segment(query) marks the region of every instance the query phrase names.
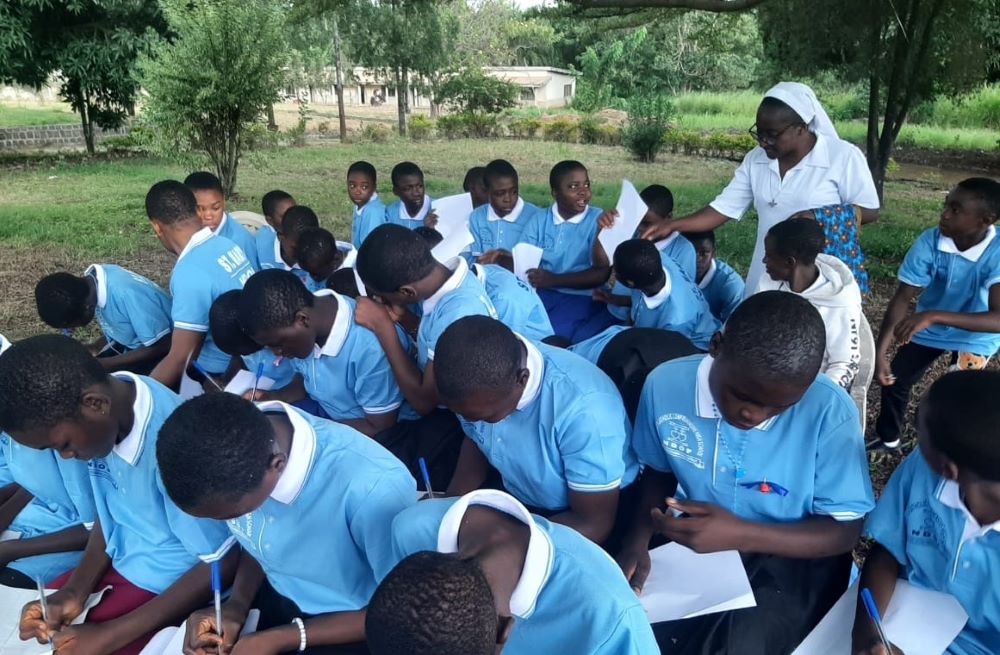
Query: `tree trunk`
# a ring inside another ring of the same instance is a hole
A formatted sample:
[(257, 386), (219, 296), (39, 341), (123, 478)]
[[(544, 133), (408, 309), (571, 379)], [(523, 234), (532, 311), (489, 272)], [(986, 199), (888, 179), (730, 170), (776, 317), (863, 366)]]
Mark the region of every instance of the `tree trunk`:
[(333, 19), (334, 33), (335, 61), (336, 82), (335, 87), (337, 99), (339, 126), (339, 137), (341, 142), (345, 142), (347, 137), (346, 115), (345, 111), (344, 96), (343, 66), (342, 57), (342, 46), (338, 20), (335, 14)]
[(89, 96), (85, 93), (82, 94), (81, 111), (81, 121), (83, 134), (87, 151), (91, 155), (95, 154), (94, 126), (90, 114)]
[(269, 103), (267, 110), (267, 116), (268, 122), (267, 129), (270, 131), (275, 132), (279, 129), (275, 119), (274, 108), (273, 103)]
[(407, 121), (406, 117), (407, 105), (406, 93), (407, 94), (405, 79), (406, 79), (406, 70), (402, 67), (397, 67), (395, 72), (398, 121), (398, 131), (401, 136), (407, 135)]

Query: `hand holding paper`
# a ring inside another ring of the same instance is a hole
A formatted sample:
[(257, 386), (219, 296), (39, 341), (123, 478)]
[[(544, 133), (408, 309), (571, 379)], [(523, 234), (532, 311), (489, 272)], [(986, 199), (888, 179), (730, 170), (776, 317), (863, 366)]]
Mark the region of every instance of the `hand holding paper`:
[(623, 179), (621, 192), (616, 209), (619, 214), (612, 227), (601, 230), (598, 235), (598, 240), (611, 261), (618, 246), (625, 241), (633, 238), (638, 227), (648, 208), (631, 182)]
[[(240, 370), (236, 374), (225, 387), (225, 391), (231, 393), (238, 395), (243, 396), (253, 388), (256, 379), (256, 375), (246, 370)], [(275, 384), (275, 380), (266, 376), (261, 376), (257, 385), (257, 390), (267, 391), (271, 390)]]
[(473, 210), (472, 198), (470, 192), (437, 199), (433, 203), (433, 212), (437, 218), (437, 222), (434, 227), (446, 238), (451, 234), (459, 229), (468, 227), (469, 218)]
[(528, 281), (527, 271), (538, 268), (541, 262), (543, 254), (543, 249), (534, 245), (526, 243), (518, 243), (512, 248), (512, 253), (514, 264), (514, 272), (517, 277), (524, 281)]

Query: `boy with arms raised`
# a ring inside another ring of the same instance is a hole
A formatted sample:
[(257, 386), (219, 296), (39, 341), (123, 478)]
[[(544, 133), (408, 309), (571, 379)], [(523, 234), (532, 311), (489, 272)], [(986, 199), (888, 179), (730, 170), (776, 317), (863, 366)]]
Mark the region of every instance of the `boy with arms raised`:
[(290, 194), (280, 190), (273, 190), (266, 193), (262, 198), (262, 210), (267, 224), (259, 228), (254, 236), (259, 265), (261, 269), (274, 267), (280, 257), (280, 251), (275, 244), (282, 229), (284, 214), (297, 203)]
[(183, 182), (195, 195), (198, 215), (203, 225), (208, 227), (215, 233), (228, 239), (242, 248), (254, 270), (258, 270), (260, 266), (257, 256), (257, 244), (253, 235), (226, 211), (226, 201), (220, 180), (213, 174), (203, 170), (189, 174)]
[(874, 505), (860, 424), (854, 403), (844, 391), (824, 376), (817, 377), (825, 349), (825, 329), (818, 313), (807, 301), (793, 294), (771, 291), (750, 297), (732, 314), (723, 331), (713, 338), (710, 354), (671, 361), (656, 368), (645, 381), (631, 444), (644, 468), (633, 526), (618, 560), (634, 588), (641, 591), (649, 571), (649, 541), (655, 533), (699, 552), (740, 550), (756, 599), (756, 607), (655, 625), (653, 630), (666, 653), (726, 653), (731, 644), (740, 644), (740, 655), (778, 655), (790, 653), (814, 627), (848, 586), (852, 550), (860, 534), (864, 516)]
[(347, 188), (349, 197), (353, 205), (351, 236), (351, 240), (355, 248), (359, 247), (373, 230), (386, 222), (386, 208), (377, 192), (377, 172), (373, 165), (365, 161), (356, 161), (349, 166), (347, 174)]

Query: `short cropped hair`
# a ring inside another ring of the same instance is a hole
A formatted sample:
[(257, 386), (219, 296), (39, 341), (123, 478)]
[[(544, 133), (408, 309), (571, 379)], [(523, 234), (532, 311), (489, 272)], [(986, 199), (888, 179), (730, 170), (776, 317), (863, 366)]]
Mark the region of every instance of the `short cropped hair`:
[(38, 314), (42, 321), (53, 328), (62, 329), (81, 326), (87, 317), (87, 300), (90, 294), (90, 288), (85, 278), (76, 276), (66, 272), (57, 272), (43, 277), (35, 286), (35, 297)]
[(355, 299), (359, 298), (360, 294), (354, 269), (350, 268), (341, 268), (329, 276), (326, 281), (325, 287), (337, 293)]
[(326, 229), (317, 227), (303, 230), (298, 236), (296, 259), (300, 262), (311, 268), (313, 264), (317, 266), (324, 266), (330, 263), (338, 251), (336, 240), (333, 234)]
[(265, 330), (287, 327), (293, 324), (296, 313), (303, 309), (314, 305), (314, 297), (296, 275), (287, 270), (275, 269), (267, 269), (256, 273), (248, 279), (239, 298), (238, 321), (248, 335), (256, 335)]
[(640, 193), (640, 197), (650, 210), (659, 216), (666, 217), (672, 213), (674, 208), (674, 198), (670, 189), (663, 185), (655, 184), (646, 187)]
[(207, 171), (197, 171), (190, 174), (185, 178), (184, 183), (187, 187), (193, 191), (204, 191), (209, 190), (223, 193), (223, 189), (220, 179), (214, 174)]
[(318, 217), (310, 207), (303, 205), (297, 205), (288, 209), (283, 219), (282, 226), (282, 234), (294, 237), (300, 235), (304, 230), (319, 227), (319, 221)]
[(242, 290), (237, 289), (228, 291), (217, 297), (211, 306), (209, 316), (209, 331), (216, 346), (227, 355), (238, 357), (249, 355), (261, 350), (261, 346), (251, 339), (244, 331), (239, 321), (239, 307)]
[(108, 376), (102, 366), (82, 344), (67, 336), (50, 334), (30, 337), (14, 344), (0, 358), (0, 430), (10, 432), (50, 428), (65, 420), (73, 420), (80, 417), (80, 407), (84, 391), (107, 380)]
[(439, 244), (444, 238), (440, 232), (434, 228), (426, 226), (419, 226), (413, 230), (413, 231), (426, 241), (428, 245), (432, 248)]
[(503, 178), (513, 178), (516, 184), (519, 179), (518, 173), (514, 166), (508, 161), (503, 159), (496, 159), (488, 163), (485, 169), (484, 180), (487, 188), (490, 188), (491, 181)]
[(931, 387), (920, 407), (921, 418), (931, 445), (961, 468), (970, 470), (980, 477), (993, 482), (1000, 482), (1000, 411), (996, 402), (1000, 391), (1000, 372), (989, 370), (954, 371), (938, 379)]
[(171, 500), (183, 510), (192, 510), (208, 500), (237, 501), (258, 488), (262, 482), (273, 455), (274, 431), (266, 416), (251, 402), (235, 394), (214, 393), (200, 396), (185, 402), (169, 416), (160, 429), (156, 446), (156, 456), (163, 484)]
[(818, 311), (806, 300), (798, 295), (780, 291), (767, 291), (751, 296), (742, 302), (728, 319), (723, 332), (723, 356), (741, 370), (748, 371), (758, 380), (806, 383), (815, 379), (820, 369), (826, 348), (825, 325)]
[(460, 318), (443, 331), (435, 347), (434, 371), (436, 384), (441, 397), (450, 400), (462, 400), (472, 393), (482, 391), (508, 391), (516, 382), (516, 378), (522, 359), (523, 345), (511, 329), (496, 319), (485, 316), (476, 315)]
[(563, 160), (554, 165), (551, 170), (549, 176), (549, 183), (552, 190), (557, 189), (564, 178), (572, 172), (579, 170), (587, 171), (586, 167), (579, 161), (571, 160)]
[(421, 236), (403, 226), (392, 224), (383, 224), (372, 231), (359, 248), (356, 261), (356, 270), (366, 285), (379, 292), (394, 292), (405, 285), (411, 284), (427, 276), (433, 269), (436, 263), (431, 253), (431, 249)]
[(716, 244), (716, 238), (714, 230), (707, 230), (709, 231), (684, 233), (683, 234), (694, 246), (705, 241), (709, 242), (714, 247)]
[(368, 606), (365, 624), (368, 647), (374, 655), (490, 655), (495, 652), (499, 623), (493, 592), (478, 562), (473, 559), (460, 559), (457, 555), (424, 551), (413, 554), (399, 562), (378, 586)]
[(463, 181), (463, 191), (468, 192), (472, 189), (471, 188), (476, 182), (480, 182), (484, 186), (486, 186), (485, 174), (487, 169), (483, 166), (475, 166), (468, 169)]
[(643, 239), (631, 239), (620, 244), (615, 251), (613, 258), (615, 274), (617, 279), (626, 280), (640, 288), (645, 288), (659, 281), (663, 273), (663, 263), (660, 253), (653, 242)]
[(397, 187), (401, 177), (412, 175), (416, 175), (423, 179), (424, 175), (422, 171), (418, 165), (409, 161), (403, 161), (394, 166), (391, 172), (391, 180), (393, 187)]
[(368, 162), (362, 160), (352, 163), (349, 167), (347, 173), (348, 178), (352, 173), (361, 173), (367, 176), (371, 179), (373, 185), (377, 185), (377, 172), (375, 166)]
[(294, 199), (292, 195), (282, 190), (273, 190), (264, 194), (261, 201), (262, 211), (265, 216), (273, 218), (277, 209), (277, 205), (281, 202)]
[(191, 221), (198, 220), (196, 200), (193, 193), (187, 186), (175, 180), (164, 180), (153, 185), (147, 193), (145, 200), (145, 209), (148, 218), (169, 225)]
[(995, 217), (1000, 217), (1000, 182), (989, 178), (981, 177), (968, 178), (958, 183), (958, 187), (977, 196), (983, 203), (987, 211)]
[(806, 264), (811, 264), (815, 262), (817, 256), (824, 251), (826, 244), (826, 237), (822, 226), (815, 219), (804, 217), (786, 219), (776, 224), (767, 232), (779, 254), (793, 258)]

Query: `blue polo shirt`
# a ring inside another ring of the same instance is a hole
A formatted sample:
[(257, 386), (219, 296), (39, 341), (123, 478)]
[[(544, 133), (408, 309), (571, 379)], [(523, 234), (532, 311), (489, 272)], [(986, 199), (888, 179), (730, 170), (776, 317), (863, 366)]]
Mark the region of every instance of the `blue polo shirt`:
[[(660, 241), (655, 244), (661, 255), (661, 259), (669, 258), (683, 270), (690, 280), (695, 280), (697, 271), (697, 256), (693, 245), (686, 238), (682, 238), (680, 233), (674, 233), (669, 237)], [(625, 321), (629, 319), (629, 308), (608, 304), (608, 311), (620, 320)], [(611, 292), (615, 295), (631, 295), (631, 291), (617, 280)]]
[(393, 566), (390, 528), (395, 515), (416, 502), (416, 483), (403, 464), (375, 441), (346, 426), (312, 416), (277, 401), (258, 404), (265, 413), (286, 413), (294, 430), (287, 464), (272, 493), (258, 509), (225, 523), (242, 548), (260, 564), (270, 584), (281, 595), (291, 600), (306, 614), (359, 610), (367, 605), (377, 583)]
[(254, 235), (236, 219), (226, 211), (223, 218), (215, 232), (217, 235), (228, 239), (241, 247), (246, 255), (251, 266), (255, 271), (260, 269), (260, 264), (257, 255), (257, 244)]
[(616, 325), (608, 328), (593, 337), (572, 345), (566, 349), (582, 357), (593, 364), (597, 365), (602, 352), (612, 339), (623, 331), (630, 329), (628, 326)]
[(118, 343), (130, 350), (152, 345), (171, 333), (171, 299), (164, 290), (148, 279), (118, 266), (109, 264), (95, 264), (88, 268), (84, 274), (93, 278), (96, 284), (97, 298), (95, 317), (108, 341)]
[(400, 513), (392, 523), (392, 541), (396, 562), (421, 550), (451, 553), (459, 551), (459, 530), (469, 505), (483, 505), (523, 523), (529, 527), (529, 543), (518, 583), (510, 602), (510, 610), (515, 619), (509, 638), (503, 649), (504, 655), (535, 655), (555, 653), (598, 655), (656, 655), (660, 653), (645, 611), (616, 564), (603, 550), (572, 529), (532, 514), (514, 498), (500, 491), (480, 490), (459, 498), (422, 501)]
[(261, 259), (260, 270), (271, 269), (275, 269), (288, 271), (294, 274), (311, 292), (322, 288), (323, 284), (318, 283), (304, 270), (296, 263), (291, 266), (287, 265), (281, 255), (281, 244), (276, 234), (275, 237), (271, 242), (272, 251), (266, 260)]
[[(1000, 242), (996, 238), (996, 229), (991, 225), (986, 238), (975, 246), (960, 253), (951, 238), (941, 235), (939, 227), (924, 231), (909, 250), (899, 271), (898, 278), (903, 283), (923, 289), (917, 303), (916, 312), (935, 310), (960, 313), (977, 313), (989, 311), (989, 289), (1000, 281)], [(965, 351), (984, 356), (992, 356), (1000, 347), (1000, 333), (972, 332), (944, 325), (933, 325), (913, 336), (913, 342), (928, 347), (951, 351)]]
[(499, 423), (471, 422), (459, 416), (464, 431), (501, 475), (506, 489), (522, 502), (530, 506), (551, 511), (569, 508), (569, 492), (602, 492), (626, 487), (636, 479), (639, 468), (629, 443), (629, 423), (620, 394), (605, 374), (578, 355), (542, 344), (536, 346), (522, 337), (527, 353), (528, 382), (515, 411)]
[(274, 268), (276, 263), (275, 258), (275, 244), (277, 241), (277, 233), (271, 225), (267, 224), (260, 227), (254, 235), (256, 254), (257, 252), (258, 270), (262, 270), (266, 268)]
[(360, 247), (369, 234), (379, 226), (386, 223), (386, 207), (376, 192), (362, 208), (355, 206), (352, 212), (352, 219), (351, 240), (355, 247)]
[(1000, 588), (996, 583), (996, 572), (1000, 570), (1000, 523), (981, 527), (964, 505), (957, 482), (947, 480), (932, 471), (919, 450), (915, 450), (894, 472), (866, 525), (866, 534), (886, 548), (901, 565), (901, 575), (913, 585), (955, 596), (970, 618), (947, 652), (959, 655), (975, 655), (1000, 652)]
[(536, 220), (536, 216), (546, 212), (538, 207), (519, 198), (518, 202), (509, 215), (502, 217), (498, 216), (489, 203), (474, 209), (469, 220), (469, 228), (474, 238), (470, 253), (475, 259), (488, 251), (496, 249), (511, 251), (514, 246), (521, 241), (525, 228)]
[[(562, 218), (558, 213), (556, 205), (552, 205), (550, 209), (537, 213), (532, 223), (526, 226), (520, 241), (529, 243), (543, 249), (543, 253), (540, 268), (558, 274), (576, 273), (591, 268), (593, 264), (592, 248), (597, 237), (598, 226), (597, 221), (603, 210), (599, 208), (590, 206), (579, 214), (567, 220)], [(559, 292), (576, 295), (590, 295), (593, 290), (587, 289), (556, 288)]]
[(660, 292), (653, 296), (645, 296), (641, 291), (632, 290), (631, 318), (635, 327), (655, 328), (677, 332), (688, 338), (700, 349), (707, 350), (712, 337), (721, 327), (720, 323), (712, 314), (704, 297), (692, 280), (672, 260), (663, 259), (666, 281)]
[(437, 292), (421, 304), (422, 316), (417, 334), (417, 362), (422, 371), (430, 361), (434, 359), (434, 349), (441, 334), (454, 322), (463, 317), (473, 315), (483, 315), (498, 319), (498, 314), (483, 285), (475, 275), (471, 273), (465, 260), (459, 257), (449, 261), (446, 265), (453, 273)]
[(745, 291), (745, 284), (743, 279), (734, 269), (724, 262), (716, 259), (698, 286), (705, 298), (713, 315), (721, 322), (725, 322), (743, 299)]
[[(814, 515), (827, 516), (839, 521), (852, 521), (864, 517), (874, 505), (861, 426), (856, 407), (844, 391), (824, 376), (819, 376), (796, 405), (746, 432), (729, 425), (718, 412), (707, 381), (713, 360), (707, 356), (693, 356), (663, 363), (650, 374), (643, 389), (633, 432), (632, 443), (641, 465), (674, 474), (685, 497), (722, 506), (743, 519), (768, 523), (795, 522)], [(788, 494), (764, 493), (756, 486), (748, 488), (741, 485), (765, 481), (784, 488)]]
[(433, 201), (429, 195), (425, 195), (421, 208), (415, 216), (411, 216), (408, 212), (402, 200), (397, 200), (386, 206), (385, 213), (385, 218), (386, 222), (406, 227), (411, 230), (424, 225), (424, 220), (431, 211)]
[(470, 268), (485, 288), (487, 295), (495, 307), (499, 320), (513, 330), (534, 341), (539, 341), (553, 335), (554, 331), (543, 303), (535, 289), (501, 266), (474, 264)]
[(225, 371), (231, 358), (221, 351), (215, 344), (208, 329), (210, 308), (216, 298), (226, 292), (235, 289), (241, 289), (254, 271), (243, 249), (226, 238), (215, 235), (206, 227), (193, 235), (178, 257), (171, 275), (170, 284), (174, 328), (206, 334), (197, 362), (210, 373), (219, 373)]
[(233, 543), (223, 522), (195, 518), (182, 511), (171, 501), (164, 488), (156, 460), (156, 441), (163, 423), (182, 402), (180, 397), (155, 380), (125, 372), (119, 372), (112, 375), (135, 386), (136, 396), (133, 406), (134, 420), (132, 431), (116, 445), (108, 455), (88, 462), (96, 509), (106, 543), (106, 551), (115, 569), (132, 584), (155, 594), (162, 593), (199, 562), (211, 562), (223, 557)]
[(281, 389), (292, 383), (296, 373), (292, 358), (279, 358), (269, 349), (263, 348), (255, 353), (242, 357), (244, 365), (248, 371), (256, 375), (258, 365), (263, 364), (262, 375), (275, 381), (273, 389)]
[(316, 291), (317, 298), (327, 296), (336, 300), (338, 306), (334, 323), (324, 345), (314, 347), (314, 351), (308, 358), (291, 360), (294, 370), (302, 375), (308, 395), (318, 402), (329, 417), (334, 420), (361, 419), (368, 415), (386, 414), (400, 408), (403, 398), (385, 353), (373, 332), (356, 324), (354, 319), (355, 302), (330, 290)]
[[(96, 512), (86, 462), (62, 459), (54, 450), (37, 450), (20, 445), (4, 433), (0, 433), (0, 488), (15, 482), (33, 496), (31, 502), (21, 510), (6, 529), (19, 534), (21, 539), (30, 539), (55, 533), (82, 524), (89, 529), (95, 520)], [(48, 583), (76, 566), (82, 557), (82, 550), (33, 556), (9, 562), (9, 567), (33, 579), (40, 578)]]

